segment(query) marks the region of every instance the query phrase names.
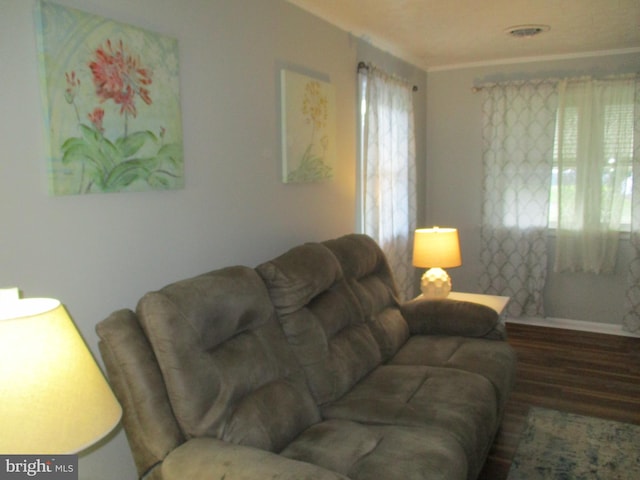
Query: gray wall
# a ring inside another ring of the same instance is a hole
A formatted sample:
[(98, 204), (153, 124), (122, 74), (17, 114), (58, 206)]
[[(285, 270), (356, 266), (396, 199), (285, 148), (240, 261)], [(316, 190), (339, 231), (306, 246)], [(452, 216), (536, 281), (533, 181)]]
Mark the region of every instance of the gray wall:
[[(472, 86), (486, 82), (515, 79), (573, 76), (591, 74), (634, 72), (640, 67), (640, 53), (545, 61), (456, 68), (428, 72), (427, 107), (427, 153), (426, 198), (428, 223), (460, 228), (463, 266), (450, 271), (455, 290), (478, 292), (482, 182), (480, 94), (471, 92)], [(545, 294), (546, 316), (621, 325), (626, 281), (626, 267), (630, 254), (628, 240), (623, 238), (616, 274), (601, 276), (590, 274), (550, 274)], [(549, 272), (552, 272), (554, 239), (550, 234), (549, 243), (551, 252)]]
[[(48, 197), (43, 123), (39, 89), (33, 12), (35, 0), (0, 0), (0, 219), (0, 288), (18, 286), (26, 297), (55, 297), (64, 303), (93, 352), (97, 352), (94, 325), (116, 308), (132, 308), (144, 293), (178, 279), (232, 264), (256, 265), (301, 242), (327, 239), (354, 231), (356, 164), (356, 66), (359, 59), (394, 65), (421, 88), (418, 98), (419, 132), (425, 133), (424, 95), (426, 75), (281, 0), (60, 0), (56, 2), (178, 38), (179, 45), (186, 187), (179, 191), (58, 197)], [(335, 84), (337, 103), (337, 160), (335, 180), (308, 185), (284, 185), (280, 181), (279, 103), (278, 84), (279, 68), (287, 66), (317, 73)], [(120, 432), (80, 458), (80, 479), (135, 479), (135, 473), (125, 436)], [(423, 133), (419, 156), (424, 166), (425, 150)]]

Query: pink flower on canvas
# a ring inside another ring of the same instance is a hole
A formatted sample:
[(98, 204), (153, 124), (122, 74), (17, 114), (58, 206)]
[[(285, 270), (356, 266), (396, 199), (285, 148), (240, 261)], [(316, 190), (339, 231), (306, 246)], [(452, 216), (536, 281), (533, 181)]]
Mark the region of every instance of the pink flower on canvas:
[(148, 87), (152, 82), (152, 71), (141, 66), (140, 59), (130, 54), (125, 48), (123, 42), (119, 41), (117, 48), (114, 47), (108, 38), (106, 44), (97, 48), (95, 52), (95, 59), (88, 64), (92, 73), (97, 95), (100, 99), (101, 103), (111, 99), (120, 106), (120, 114), (131, 113), (134, 117), (138, 114), (134, 101), (136, 93), (147, 105), (152, 103)]
[(103, 123), (104, 114), (104, 110), (96, 107), (93, 112), (88, 114), (88, 117), (96, 129), (102, 133), (104, 132)]
[(78, 89), (80, 85), (80, 79), (76, 75), (75, 70), (70, 72), (65, 72), (66, 81), (67, 83), (67, 87), (65, 91), (65, 99), (69, 104), (73, 103), (77, 94)]

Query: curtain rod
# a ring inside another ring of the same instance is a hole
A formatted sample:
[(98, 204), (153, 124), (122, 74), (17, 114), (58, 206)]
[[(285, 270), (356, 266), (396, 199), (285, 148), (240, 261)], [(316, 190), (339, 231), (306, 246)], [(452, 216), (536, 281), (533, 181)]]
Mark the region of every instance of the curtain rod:
[(499, 85), (515, 84), (534, 83), (540, 84), (551, 83), (558, 83), (563, 80), (574, 82), (586, 80), (597, 80), (601, 81), (612, 80), (616, 80), (630, 78), (635, 78), (640, 79), (640, 72), (636, 73), (630, 72), (632, 73), (612, 74), (607, 74), (603, 76), (589, 75), (570, 77), (559, 78), (553, 77), (549, 78), (527, 79), (499, 82), (494, 82), (471, 86), (472, 93), (476, 93), (480, 92), (486, 88), (490, 88)]
[[(367, 70), (369, 70), (369, 66), (364, 62), (363, 63), (362, 61), (358, 63), (357, 68), (358, 71), (362, 69)], [(418, 90), (418, 86), (414, 85), (412, 87), (412, 91), (415, 92), (419, 91)]]
[(517, 84), (533, 83), (537, 84), (556, 83), (560, 81), (559, 79), (551, 78), (545, 79), (538, 79), (522, 80), (518, 80), (502, 82), (497, 82), (487, 83), (480, 85), (475, 85), (471, 87), (471, 93), (478, 93), (482, 91), (487, 88), (491, 88), (498, 85)]
[(487, 88), (491, 88), (499, 85), (518, 84), (523, 84), (527, 83), (536, 84), (540, 84), (555, 83), (559, 82), (559, 79), (553, 78), (546, 78), (542, 79), (531, 79), (517, 80), (501, 82), (495, 82), (487, 83), (479, 85), (475, 85), (471, 87), (471, 93), (478, 93), (482, 91)]

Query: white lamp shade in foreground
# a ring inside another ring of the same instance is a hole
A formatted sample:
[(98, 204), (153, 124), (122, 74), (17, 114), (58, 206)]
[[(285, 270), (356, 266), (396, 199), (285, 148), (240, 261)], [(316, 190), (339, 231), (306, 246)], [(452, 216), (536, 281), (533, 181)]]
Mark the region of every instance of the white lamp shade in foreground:
[(0, 454), (66, 454), (78, 452), (100, 440), (114, 428), (121, 418), (122, 410), (94, 359), (64, 308), (56, 299), (24, 299), (0, 303)]

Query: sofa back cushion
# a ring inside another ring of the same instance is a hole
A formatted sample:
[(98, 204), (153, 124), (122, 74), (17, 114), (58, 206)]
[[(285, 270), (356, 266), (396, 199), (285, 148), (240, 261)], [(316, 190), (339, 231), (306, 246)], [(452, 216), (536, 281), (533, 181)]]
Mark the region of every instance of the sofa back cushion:
[(330, 250), (318, 243), (311, 243), (296, 247), (275, 259), (258, 266), (257, 270), (265, 282), (287, 338), (306, 374), (311, 391), (319, 405), (339, 398), (381, 361), (379, 349), (375, 340), (366, 325), (358, 302), (344, 280), (339, 263)]
[(254, 270), (247, 267), (231, 267), (175, 283), (144, 296), (138, 304), (137, 313), (157, 358), (177, 422), (187, 438), (211, 436), (227, 441), (277, 452), (285, 446), (303, 430), (319, 420), (319, 413), (307, 387), (304, 375), (285, 339), (264, 285)]
[(351, 234), (332, 240), (327, 241), (322, 244), (330, 249), (339, 261), (346, 281), (355, 295), (363, 312), (366, 322), (378, 344), (384, 361), (390, 359), (407, 340), (410, 335), (408, 325), (400, 311), (398, 293), (394, 278), (383, 251), (371, 237), (361, 234)]

